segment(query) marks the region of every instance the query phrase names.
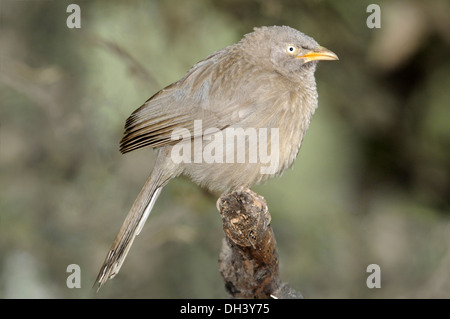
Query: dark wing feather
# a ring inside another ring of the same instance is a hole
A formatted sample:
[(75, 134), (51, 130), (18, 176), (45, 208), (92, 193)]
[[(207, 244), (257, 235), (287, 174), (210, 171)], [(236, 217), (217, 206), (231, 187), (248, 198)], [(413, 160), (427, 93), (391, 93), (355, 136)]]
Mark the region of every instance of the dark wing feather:
[(234, 54), (233, 47), (228, 47), (215, 53), (198, 63), (180, 80), (166, 87), (154, 95), (139, 108), (130, 115), (126, 122), (124, 136), (120, 144), (120, 152), (125, 153), (148, 146), (153, 147), (175, 144), (177, 140), (172, 140), (172, 132), (178, 128), (188, 129), (194, 138), (194, 120), (202, 120), (203, 129), (210, 127), (223, 129), (240, 120), (241, 114), (248, 114), (252, 112), (242, 112), (242, 108), (252, 107), (252, 102), (246, 100), (246, 94), (238, 91), (243, 85), (239, 81), (247, 80), (235, 75), (243, 72), (243, 68), (252, 69)]

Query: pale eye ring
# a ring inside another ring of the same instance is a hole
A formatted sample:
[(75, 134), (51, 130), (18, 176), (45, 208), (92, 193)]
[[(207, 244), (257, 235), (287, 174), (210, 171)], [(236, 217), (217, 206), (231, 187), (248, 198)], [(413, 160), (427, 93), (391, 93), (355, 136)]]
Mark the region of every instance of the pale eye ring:
[(289, 54), (292, 54), (296, 52), (297, 48), (293, 45), (288, 45), (286, 49)]

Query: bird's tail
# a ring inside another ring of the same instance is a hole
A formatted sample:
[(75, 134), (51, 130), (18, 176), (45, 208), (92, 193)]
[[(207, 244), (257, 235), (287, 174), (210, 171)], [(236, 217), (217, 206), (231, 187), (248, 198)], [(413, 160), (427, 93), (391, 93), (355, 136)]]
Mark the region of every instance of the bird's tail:
[(141, 191), (135, 201), (117, 235), (107, 255), (98, 275), (94, 286), (98, 284), (98, 290), (108, 279), (112, 279), (119, 271), (135, 238), (140, 232), (153, 207), (154, 204), (159, 195), (162, 188), (165, 183), (161, 183), (161, 174), (151, 174), (146, 181)]

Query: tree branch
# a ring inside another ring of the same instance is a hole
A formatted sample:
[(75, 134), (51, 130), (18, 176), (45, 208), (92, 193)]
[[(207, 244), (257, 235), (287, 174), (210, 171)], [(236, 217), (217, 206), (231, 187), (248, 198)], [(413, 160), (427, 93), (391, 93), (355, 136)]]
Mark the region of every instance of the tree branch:
[(279, 277), (278, 256), (274, 234), (270, 225), (271, 217), (265, 199), (248, 188), (241, 187), (231, 192), (222, 194), (217, 203), (217, 207), (222, 217), (225, 236), (219, 258), (219, 269), (224, 279), (227, 292), (234, 298), (304, 298), (300, 293), (292, 289), (286, 284), (281, 282)]

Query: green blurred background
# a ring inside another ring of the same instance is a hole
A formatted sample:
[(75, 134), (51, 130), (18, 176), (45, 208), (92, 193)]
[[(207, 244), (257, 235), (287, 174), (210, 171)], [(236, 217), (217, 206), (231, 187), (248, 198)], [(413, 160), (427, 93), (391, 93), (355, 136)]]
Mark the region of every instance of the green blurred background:
[[(320, 103), (294, 167), (279, 178), (253, 188), (268, 201), (279, 251), (281, 278), (309, 298), (450, 298), (450, 129), (450, 1), (314, 1), (247, 0), (193, 1), (22, 1), (0, 0), (0, 166), (1, 176), (0, 209), (0, 298), (228, 298), (217, 266), (223, 233), (214, 198), (183, 177), (174, 180), (165, 188), (143, 230), (137, 238), (119, 275), (97, 293), (91, 288), (101, 264), (128, 211), (152, 167), (155, 156), (150, 148), (122, 156), (117, 149), (126, 117), (152, 94), (181, 77), (193, 64), (217, 50), (234, 43), (258, 25), (289, 25), (313, 37), (322, 45), (337, 53), (341, 61), (321, 63), (316, 73)], [(366, 288), (366, 266), (373, 263), (381, 266), (381, 289)], [(81, 29), (66, 28), (67, 5), (74, 2), (81, 6)], [(381, 7), (381, 29), (368, 29), (366, 7), (373, 2)], [(67, 289), (67, 265), (78, 264), (81, 268), (81, 289)]]

